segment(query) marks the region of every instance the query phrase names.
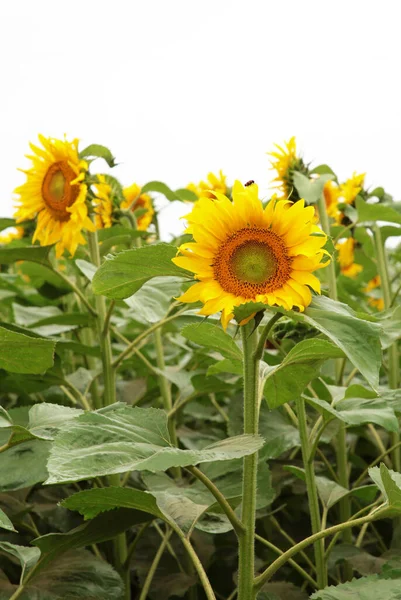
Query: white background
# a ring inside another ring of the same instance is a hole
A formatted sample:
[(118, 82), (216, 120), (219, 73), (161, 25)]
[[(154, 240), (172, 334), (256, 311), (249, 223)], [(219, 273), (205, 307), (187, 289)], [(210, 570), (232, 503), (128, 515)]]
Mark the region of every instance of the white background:
[[(109, 146), (120, 164), (113, 172), (126, 185), (158, 179), (175, 188), (204, 178), (208, 171), (222, 168), (230, 181), (254, 179), (259, 183), (262, 195), (266, 195), (272, 175), (266, 154), (276, 143), (295, 135), (306, 162), (328, 163), (343, 180), (355, 171), (366, 172), (368, 185), (382, 185), (399, 200), (401, 193), (399, 173), (401, 129), (399, 3), (395, 0), (305, 0), (213, 0), (67, 0), (1, 0), (0, 9), (1, 90), (0, 95), (0, 215), (12, 215), (12, 190), (25, 179), (15, 168), (27, 166), (28, 141), (35, 141), (38, 132), (54, 137), (80, 137), (82, 146), (98, 142)], [(182, 226), (177, 217), (189, 210), (176, 202), (163, 211), (161, 220), (164, 236)]]

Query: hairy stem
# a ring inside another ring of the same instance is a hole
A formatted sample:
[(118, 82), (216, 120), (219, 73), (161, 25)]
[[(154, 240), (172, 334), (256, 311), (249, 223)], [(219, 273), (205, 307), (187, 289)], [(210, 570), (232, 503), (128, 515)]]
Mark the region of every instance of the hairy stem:
[[(243, 458), (243, 476), (242, 511), (241, 520), (245, 531), (239, 536), (239, 562), (238, 585), (238, 600), (254, 600), (256, 593), (253, 586), (254, 574), (254, 555), (257, 475), (258, 452)], [(253, 320), (241, 328), (243, 349), (244, 395), (244, 434), (257, 434), (259, 409), (258, 403), (259, 371), (259, 360), (257, 356), (257, 330), (253, 331)]]

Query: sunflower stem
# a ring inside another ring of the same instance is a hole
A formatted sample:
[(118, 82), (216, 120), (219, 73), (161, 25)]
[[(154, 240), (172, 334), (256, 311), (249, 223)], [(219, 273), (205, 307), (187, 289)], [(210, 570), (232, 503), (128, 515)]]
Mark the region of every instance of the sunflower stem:
[(263, 329), (260, 335), (259, 339), (254, 355), (255, 360), (260, 360), (262, 359), (266, 341), (271, 330), (274, 325), (283, 315), (280, 313), (275, 313), (268, 322)]
[[(389, 273), (380, 227), (375, 224), (374, 231), (374, 238), (375, 242), (378, 271), (380, 276), (384, 305), (386, 310), (390, 309), (392, 304), (392, 300)], [(399, 360), (397, 342), (395, 342), (388, 348), (388, 358), (389, 370), (388, 374), (389, 386), (392, 389), (397, 389), (399, 382)], [(391, 454), (394, 470), (400, 473), (401, 469), (401, 450), (399, 445), (400, 439), (400, 435), (398, 431), (391, 434), (391, 444), (394, 448)]]
[[(255, 600), (256, 592), (254, 588), (254, 556), (257, 476), (258, 452), (243, 458), (243, 475), (242, 508), (241, 520), (244, 528), (239, 537), (239, 562), (238, 585), (238, 600)], [(250, 323), (241, 327), (243, 350), (244, 396), (244, 434), (258, 434), (259, 400), (258, 388), (259, 384), (259, 360), (256, 355), (257, 343), (257, 329), (254, 330), (253, 318)]]
[[(341, 421), (339, 431), (336, 438), (336, 450), (338, 481), (340, 485), (347, 489), (349, 488), (348, 458), (346, 435), (346, 424)], [(332, 259), (327, 269), (328, 277), (328, 292), (331, 299), (337, 301), (338, 299), (335, 263)], [(322, 193), (318, 201), (319, 215), (323, 231), (330, 237), (330, 227), (324, 195)], [(345, 522), (349, 520), (351, 516), (350, 498), (348, 496), (339, 500), (339, 509), (341, 521)], [(342, 370), (341, 359), (335, 359), (336, 385), (342, 385)], [(351, 529), (345, 529), (342, 535), (344, 543), (352, 544), (352, 533)], [(344, 575), (346, 580), (352, 579), (352, 568), (349, 563), (345, 563), (344, 568)]]
[[(301, 443), (302, 454), (305, 472), (306, 485), (309, 504), (312, 533), (315, 534), (321, 530), (321, 520), (313, 460), (310, 460), (310, 452), (305, 405), (303, 398), (299, 397), (296, 400), (296, 405)], [(323, 540), (319, 540), (314, 543), (314, 549), (317, 577), (318, 588), (321, 589), (327, 586), (327, 574), (324, 556), (324, 545)]]
[[(112, 356), (110, 334), (107, 324), (107, 316), (104, 296), (96, 296), (95, 300), (96, 304), (98, 341), (101, 353), (103, 371), (104, 385), (103, 406), (108, 406), (116, 402), (116, 392), (115, 371), (112, 367)], [(114, 538), (113, 542), (115, 567), (119, 572), (123, 572), (123, 567), (127, 558), (127, 548), (126, 533), (121, 533)], [(100, 267), (100, 258), (97, 231), (88, 233), (88, 245), (92, 262), (96, 267)], [(110, 486), (121, 486), (121, 481), (119, 474), (113, 474), (108, 477)], [(125, 600), (130, 600), (131, 596), (130, 582), (126, 580)]]

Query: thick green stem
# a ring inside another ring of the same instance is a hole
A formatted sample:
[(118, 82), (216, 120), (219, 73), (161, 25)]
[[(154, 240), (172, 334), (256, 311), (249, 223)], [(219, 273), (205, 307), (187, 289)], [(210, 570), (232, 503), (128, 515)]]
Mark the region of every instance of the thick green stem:
[[(374, 228), (374, 233), (378, 271), (380, 276), (384, 305), (387, 310), (391, 308), (392, 300), (389, 273), (380, 227), (377, 224)], [(395, 342), (388, 348), (389, 370), (388, 376), (389, 382), (389, 387), (397, 390), (399, 382), (399, 360), (397, 342)], [(395, 446), (391, 455), (394, 471), (401, 472), (401, 449), (397, 445), (400, 440), (400, 435), (398, 431), (392, 433), (392, 445)]]
[[(104, 407), (115, 403), (116, 399), (116, 392), (115, 371), (112, 367), (112, 356), (110, 334), (107, 324), (108, 317), (106, 310), (105, 300), (103, 296), (96, 296), (97, 327), (99, 346), (100, 346), (103, 372), (104, 388), (103, 403)], [(126, 533), (120, 533), (113, 541), (115, 566), (118, 571), (123, 572), (125, 563), (127, 558), (127, 552)], [(100, 259), (97, 233), (88, 232), (88, 242), (91, 259), (96, 268), (100, 266)], [(108, 477), (110, 486), (121, 486), (121, 480), (117, 473)], [(130, 600), (131, 596), (130, 582), (126, 580), (125, 591), (125, 600)]]
[[(313, 460), (310, 460), (310, 450), (309, 446), (305, 404), (303, 399), (299, 397), (296, 401), (297, 412), (302, 453), (305, 472), (306, 485), (309, 504), (312, 533), (315, 534), (321, 530), (321, 521), (317, 489), (315, 477)], [(314, 549), (317, 577), (318, 588), (321, 589), (327, 586), (327, 574), (324, 557), (324, 544), (322, 540), (317, 540), (314, 545)]]
[[(244, 529), (239, 538), (238, 600), (254, 600), (256, 594), (253, 583), (254, 577), (254, 554), (255, 532), (256, 498), (258, 454), (253, 454), (243, 458), (243, 477), (242, 510), (241, 519)], [(259, 410), (258, 398), (259, 376), (259, 361), (256, 357), (257, 341), (257, 330), (253, 331), (254, 325), (253, 320), (241, 328), (243, 348), (244, 398), (244, 434), (257, 434)]]
[[(348, 460), (346, 436), (346, 423), (340, 423), (340, 428), (336, 438), (336, 452), (338, 480), (339, 484), (348, 489), (349, 485)], [(333, 259), (327, 267), (328, 279), (328, 287), (329, 297), (333, 300), (338, 300), (335, 264)], [(330, 227), (324, 195), (322, 193), (318, 202), (319, 214), (322, 228), (326, 235), (330, 236)], [(351, 515), (351, 509), (349, 496), (341, 499), (339, 503), (340, 519), (344, 522), (349, 520)], [(341, 359), (335, 360), (336, 384), (342, 385), (342, 368)], [(352, 543), (352, 530), (346, 529), (343, 535), (343, 541), (346, 543)], [(344, 566), (344, 574), (346, 579), (352, 578), (352, 568), (347, 562)]]

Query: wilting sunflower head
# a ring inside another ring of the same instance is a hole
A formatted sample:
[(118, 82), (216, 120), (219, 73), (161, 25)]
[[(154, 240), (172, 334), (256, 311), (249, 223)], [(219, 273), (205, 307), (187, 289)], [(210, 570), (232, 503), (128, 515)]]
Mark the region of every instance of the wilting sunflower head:
[(299, 172), (307, 176), (309, 175), (309, 170), (303, 161), (301, 157), (297, 156), (296, 141), (294, 136), (282, 146), (275, 144), (277, 150), (267, 154), (272, 157), (271, 164), (271, 168), (276, 171), (276, 177), (272, 180), (277, 184), (274, 186), (282, 191), (285, 197), (295, 202), (301, 199), (294, 185), (293, 176), (294, 172)]
[(130, 210), (134, 213), (138, 210), (138, 216), (136, 217), (137, 229), (141, 231), (146, 231), (151, 223), (155, 212), (152, 203), (152, 201), (149, 195), (145, 193), (141, 195), (141, 187), (134, 183), (130, 186), (123, 189), (124, 200), (121, 204), (121, 209)]
[(305, 207), (303, 199), (295, 204), (286, 200), (271, 200), (264, 209), (259, 197), (256, 183), (246, 187), (236, 180), (233, 189), (233, 201), (216, 191), (216, 200), (205, 197), (199, 199), (186, 219), (189, 225), (187, 232), (192, 234), (195, 242), (185, 243), (179, 249), (179, 255), (172, 261), (177, 265), (194, 273), (198, 282), (188, 289), (178, 300), (189, 303), (201, 301), (204, 305), (199, 314), (209, 315), (222, 311), (221, 321), (225, 329), (233, 316), (234, 307), (249, 302), (260, 302), (272, 306), (277, 305), (289, 310), (295, 307), (302, 311), (312, 301), (311, 288), (320, 294), (320, 282), (313, 272), (327, 264), (322, 262), (326, 236), (315, 223), (314, 207)]
[(340, 266), (341, 273), (346, 276), (350, 278), (354, 278), (363, 270), (363, 266), (354, 262), (354, 254), (355, 240), (351, 237), (335, 245), (338, 252), (338, 258)]
[(24, 235), (24, 228), (22, 227), (11, 227), (13, 228), (8, 228), (0, 232), (0, 245), (6, 245), (15, 240), (21, 239)]
[(98, 183), (92, 187), (95, 194), (95, 198), (93, 202), (95, 213), (95, 224), (97, 229), (108, 228), (112, 226), (112, 215), (113, 211), (112, 192), (112, 187), (108, 184), (104, 175), (100, 174), (97, 175)]
[(57, 140), (39, 135), (42, 148), (30, 144), (33, 154), (28, 156), (32, 163), (32, 167), (28, 170), (23, 170), (28, 180), (14, 191), (19, 195), (17, 209), (15, 213), (17, 223), (37, 218), (37, 223), (33, 241), (38, 240), (41, 245), (56, 244), (56, 253), (59, 258), (66, 248), (73, 256), (78, 246), (86, 243), (82, 233), (83, 228), (93, 232), (94, 226), (89, 218), (86, 203), (86, 197), (87, 187), (83, 182), (88, 163), (79, 159), (76, 139), (71, 142)]
[(215, 198), (214, 192), (218, 192), (222, 194), (227, 194), (226, 177), (221, 169), (217, 175), (211, 172), (207, 176), (207, 181), (201, 181), (197, 184), (191, 183), (187, 185), (187, 189), (192, 191), (199, 197), (197, 198), (204, 197)]
[(355, 200), (357, 195), (363, 190), (364, 181), (365, 177), (365, 173), (357, 175), (355, 171), (352, 177), (339, 186), (339, 202), (346, 204), (353, 204)]

